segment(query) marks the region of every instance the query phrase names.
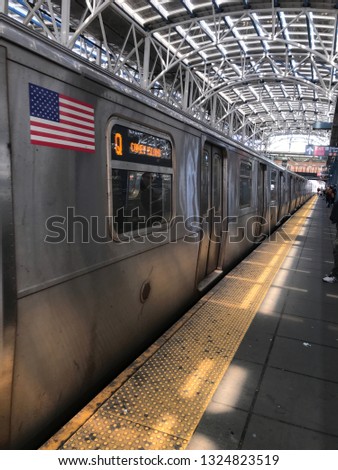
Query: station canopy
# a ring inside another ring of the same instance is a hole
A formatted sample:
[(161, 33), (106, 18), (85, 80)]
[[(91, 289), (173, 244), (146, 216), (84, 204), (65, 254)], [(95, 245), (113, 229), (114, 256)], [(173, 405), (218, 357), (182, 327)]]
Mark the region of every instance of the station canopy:
[(253, 148), (262, 149), (264, 142), (277, 136), (291, 134), (328, 136), (333, 119), (338, 86), (337, 25), (338, 3), (331, 0), (273, 0), (269, 2), (262, 0), (107, 0), (14, 1), (0, 0), (0, 10), (38, 32), (72, 50), (113, 74), (141, 87), (172, 106)]

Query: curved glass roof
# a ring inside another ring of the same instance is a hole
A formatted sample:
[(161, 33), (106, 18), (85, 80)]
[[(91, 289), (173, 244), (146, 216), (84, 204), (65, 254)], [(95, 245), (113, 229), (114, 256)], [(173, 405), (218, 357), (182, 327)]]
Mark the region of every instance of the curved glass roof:
[(110, 0), (11, 1), (1, 0), (0, 7), (12, 17), (82, 55), (111, 72), (139, 85), (164, 100), (249, 146), (260, 148), (263, 142), (281, 134), (322, 135), (330, 131), (313, 131), (315, 122), (332, 123), (338, 87), (337, 34), (337, 3), (330, 0), (273, 0), (269, 2), (258, 0)]

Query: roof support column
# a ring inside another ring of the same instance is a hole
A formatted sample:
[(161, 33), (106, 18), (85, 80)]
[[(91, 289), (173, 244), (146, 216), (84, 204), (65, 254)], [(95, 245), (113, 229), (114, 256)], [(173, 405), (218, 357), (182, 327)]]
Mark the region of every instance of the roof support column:
[(182, 105), (182, 109), (186, 112), (189, 106), (189, 102), (190, 80), (190, 71), (188, 70), (186, 70), (184, 80), (184, 87)]
[(149, 84), (149, 79), (150, 59), (150, 37), (146, 36), (144, 40), (144, 51), (143, 70), (141, 82), (141, 87), (145, 89), (147, 89), (147, 88)]
[(96, 63), (99, 67), (100, 66), (103, 64), (101, 63), (102, 59), (102, 42), (101, 42), (97, 45), (99, 46), (95, 49), (97, 50), (96, 57)]
[(210, 114), (211, 124), (214, 126), (216, 122), (216, 114), (217, 102), (217, 98), (216, 94), (214, 94), (211, 101), (211, 105)]
[(271, 10), (272, 26), (272, 40), (274, 40), (275, 39), (276, 23), (275, 4), (275, 0), (272, 0)]
[(234, 114), (232, 111), (230, 115), (229, 126), (229, 134), (231, 138), (233, 136), (234, 126)]
[(70, 0), (62, 0), (61, 9), (61, 44), (65, 46), (69, 45), (68, 44), (69, 36), (70, 14)]
[(244, 142), (246, 137), (246, 123), (245, 116), (243, 120), (242, 133), (242, 142)]
[(8, 14), (8, 0), (0, 0), (0, 13)]

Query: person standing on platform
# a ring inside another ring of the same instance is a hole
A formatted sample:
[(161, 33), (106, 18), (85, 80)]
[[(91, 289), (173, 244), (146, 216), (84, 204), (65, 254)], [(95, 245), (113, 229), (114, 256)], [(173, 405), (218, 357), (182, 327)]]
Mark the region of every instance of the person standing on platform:
[(331, 222), (336, 224), (336, 236), (334, 242), (333, 251), (334, 261), (334, 265), (333, 269), (330, 274), (325, 276), (322, 280), (325, 282), (330, 283), (334, 283), (338, 281), (338, 201), (336, 201), (333, 206), (330, 217)]
[(334, 201), (335, 196), (332, 185), (331, 187), (330, 185), (326, 190), (325, 196), (326, 196), (327, 207), (330, 208)]

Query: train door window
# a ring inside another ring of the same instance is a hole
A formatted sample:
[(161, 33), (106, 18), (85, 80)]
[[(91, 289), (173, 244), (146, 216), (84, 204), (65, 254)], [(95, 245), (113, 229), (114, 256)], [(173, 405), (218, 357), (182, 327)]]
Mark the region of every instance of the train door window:
[(277, 201), (277, 172), (275, 171), (271, 171), (270, 180), (270, 199), (271, 203)]
[(200, 185), (201, 183), (200, 192), (200, 203), (201, 217), (205, 217), (207, 214), (209, 206), (209, 169), (210, 157), (208, 148), (204, 148), (202, 157), (201, 166), (201, 172)]
[(203, 231), (205, 236), (202, 238), (200, 254), (200, 265), (203, 278), (216, 270), (218, 266), (222, 237), (223, 203), (223, 186), (225, 183), (223, 172), (224, 151), (216, 145), (206, 142), (204, 146), (201, 161), (200, 190), (200, 213), (203, 220)]
[(266, 188), (265, 190), (266, 172), (266, 165), (259, 163), (258, 172), (257, 192), (258, 204), (258, 215), (263, 216), (265, 208), (265, 194)]
[(217, 215), (221, 214), (222, 206), (222, 160), (220, 155), (214, 152), (213, 158), (212, 181), (212, 201), (216, 216)]
[(153, 227), (169, 223), (172, 215), (172, 181), (173, 177), (172, 156), (172, 147), (171, 142), (167, 136), (158, 135), (150, 130), (115, 122), (110, 123), (109, 129), (110, 141), (108, 161), (109, 175), (109, 211), (112, 233), (118, 236), (131, 233), (138, 234), (151, 231)]
[(286, 196), (285, 191), (286, 191), (286, 187), (285, 176), (281, 171), (280, 173), (280, 183), (279, 187), (280, 189), (280, 199), (279, 199), (281, 204), (284, 204)]
[(240, 174), (239, 197), (239, 203), (241, 208), (247, 207), (251, 207), (252, 191), (252, 163), (247, 161), (242, 161), (240, 164)]
[(292, 198), (291, 195), (291, 175), (289, 174), (287, 174), (286, 181), (286, 202), (290, 203)]
[(222, 151), (217, 146), (213, 146), (207, 143), (204, 147), (202, 156), (201, 165), (200, 190), (200, 210), (201, 216), (205, 218), (209, 216), (209, 211), (213, 210), (214, 214), (217, 215), (221, 214), (222, 210), (223, 180), (223, 176)]

